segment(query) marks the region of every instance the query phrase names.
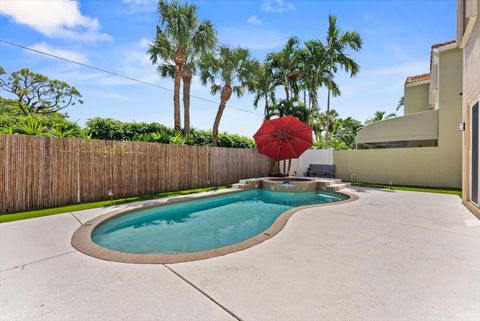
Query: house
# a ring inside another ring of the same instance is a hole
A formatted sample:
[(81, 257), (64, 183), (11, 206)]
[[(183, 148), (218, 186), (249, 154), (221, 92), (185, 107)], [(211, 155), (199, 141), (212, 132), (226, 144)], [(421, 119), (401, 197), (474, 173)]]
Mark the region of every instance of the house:
[(462, 167), (462, 135), (458, 128), (459, 124), (462, 120), (462, 79), (463, 63), (462, 50), (458, 48), (456, 40), (432, 45), (429, 73), (408, 77), (405, 82), (404, 93), (404, 116), (373, 123), (360, 130), (356, 137), (357, 150), (347, 151), (334, 151), (334, 161), (337, 166), (337, 176), (345, 180), (355, 179), (362, 182), (440, 187), (460, 187)]
[(461, 125), (464, 130), (463, 135), (463, 143), (462, 194), (463, 202), (476, 216), (480, 218), (479, 202), (479, 151), (480, 147), (479, 130), (480, 114), (479, 110), (480, 90), (480, 20), (478, 16), (480, 4), (480, 0), (457, 0), (457, 41), (459, 48), (463, 50), (463, 81), (462, 100), (463, 124)]
[[(446, 118), (453, 112), (458, 111), (455, 117), (460, 118), (460, 113), (461, 97), (453, 97), (454, 102), (447, 99), (446, 95), (458, 95), (459, 92), (442, 92), (442, 111), (440, 112), (440, 83), (444, 86), (452, 86), (461, 90), (461, 77), (449, 78), (455, 69), (462, 70), (461, 51), (457, 49), (455, 40), (431, 46), (430, 73), (408, 77), (405, 82), (404, 95), (404, 116), (373, 123), (360, 130), (356, 138), (357, 145), (361, 148), (396, 148), (419, 147), (435, 147), (439, 146), (440, 135), (452, 128)], [(442, 135), (442, 147), (451, 147), (451, 143), (446, 135)], [(455, 135), (458, 141), (462, 139), (460, 135)], [(443, 63), (440, 67), (440, 58)], [(444, 117), (440, 120), (440, 114)], [(440, 68), (442, 72), (440, 79)], [(448, 73), (444, 72), (448, 69)]]

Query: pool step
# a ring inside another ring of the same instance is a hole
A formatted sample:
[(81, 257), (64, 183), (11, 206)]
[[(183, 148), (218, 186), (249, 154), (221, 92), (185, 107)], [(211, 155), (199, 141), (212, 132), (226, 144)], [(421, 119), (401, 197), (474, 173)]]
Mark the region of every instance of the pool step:
[(337, 183), (326, 186), (327, 191), (334, 192), (336, 192), (342, 190), (342, 189), (350, 187), (352, 185), (349, 183)]
[(341, 179), (327, 178), (319, 178), (321, 179), (316, 179), (317, 182), (322, 183), (323, 183), (324, 186), (329, 186), (333, 184), (338, 184), (342, 183), (342, 181)]
[(320, 189), (325, 190), (323, 191), (335, 192), (339, 191), (345, 188), (351, 187), (350, 183), (345, 183), (344, 181), (343, 183), (341, 179), (335, 179), (324, 178), (316, 180), (319, 184)]
[(234, 188), (240, 189), (242, 190), (246, 190), (250, 189), (259, 188), (260, 186), (261, 181), (257, 179), (243, 179), (245, 180), (240, 180), (239, 183), (236, 183), (231, 186)]

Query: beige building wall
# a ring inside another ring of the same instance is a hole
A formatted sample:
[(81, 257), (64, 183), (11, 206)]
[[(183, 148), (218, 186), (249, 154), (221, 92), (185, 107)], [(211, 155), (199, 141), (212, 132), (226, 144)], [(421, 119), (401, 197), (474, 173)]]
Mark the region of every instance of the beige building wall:
[(474, 27), (470, 36), (470, 40), (466, 45), (464, 49), (464, 57), (465, 61), (464, 68), (464, 78), (463, 95), (465, 103), (470, 103), (480, 95), (480, 19), (477, 19)]
[(439, 147), (402, 148), (388, 149), (334, 151), (334, 162), (337, 167), (337, 177), (349, 181), (352, 174), (356, 174), (354, 180), (372, 183), (392, 184), (441, 187), (450, 187), (459, 188), (462, 184), (462, 136), (458, 129), (458, 125), (462, 117), (461, 107), (463, 98), (459, 94), (462, 89), (462, 50), (456, 49), (454, 44), (440, 48), (439, 63)]
[[(465, 129), (463, 137), (463, 169), (462, 196), (464, 204), (475, 214), (480, 218), (480, 210), (471, 202), (470, 187), (471, 182), (470, 179), (470, 119), (471, 108), (480, 96), (480, 18), (478, 14), (480, 6), (480, 0), (457, 0), (458, 5), (457, 20), (457, 30), (458, 34), (457, 39), (463, 49), (464, 59), (463, 72), (463, 120), (465, 123)], [(462, 6), (466, 6), (465, 10)]]
[(423, 83), (419, 85), (414, 84), (407, 84), (405, 87), (405, 103), (404, 114), (407, 115), (428, 110), (429, 104), (429, 88), (430, 86), (428, 81), (427, 83)]

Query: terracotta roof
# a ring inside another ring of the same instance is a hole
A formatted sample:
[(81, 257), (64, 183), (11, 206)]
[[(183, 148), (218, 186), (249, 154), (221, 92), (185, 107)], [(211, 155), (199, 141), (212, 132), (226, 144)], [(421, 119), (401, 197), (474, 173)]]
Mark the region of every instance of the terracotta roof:
[[(418, 75), (407, 77), (405, 84), (406, 83), (407, 84), (431, 79), (431, 73), (427, 73), (426, 74)], [(456, 42), (455, 40), (450, 40), (452, 41), (448, 41), (432, 45), (431, 48), (430, 67), (430, 72), (431, 72), (433, 59), (433, 50)]]
[(429, 73), (425, 74), (424, 74), (413, 76), (407, 77), (406, 82), (406, 84), (412, 83), (420, 81), (429, 80), (431, 78), (431, 74)]
[(434, 49), (447, 45), (457, 42), (454, 40), (452, 40), (450, 41), (445, 42), (432, 45), (432, 47), (430, 48)]

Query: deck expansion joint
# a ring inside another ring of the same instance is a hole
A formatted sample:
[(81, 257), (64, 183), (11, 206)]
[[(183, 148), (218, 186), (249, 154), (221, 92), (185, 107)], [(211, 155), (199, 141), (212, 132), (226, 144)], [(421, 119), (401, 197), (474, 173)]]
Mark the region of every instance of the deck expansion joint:
[(203, 295), (226, 312), (231, 316), (237, 320), (242, 321), (242, 319), (230, 310), (215, 299), (207, 293), (194, 284), (185, 277), (178, 272), (176, 271), (172, 268), (165, 264), (161, 264), (167, 269), (185, 282)]
[(69, 213), (81, 224), (79, 225), (83, 225), (83, 224), (76, 215), (72, 212)]
[(0, 270), (0, 273), (20, 268), (20, 270), (24, 270), (26, 266), (27, 266), (38, 263), (48, 260), (52, 259), (69, 254), (76, 252), (77, 252), (76, 250), (72, 250), (72, 251), (67, 252), (56, 255), (31, 262), (23, 264), (9, 268), (2, 270)]

